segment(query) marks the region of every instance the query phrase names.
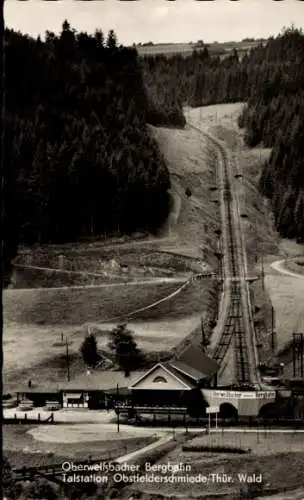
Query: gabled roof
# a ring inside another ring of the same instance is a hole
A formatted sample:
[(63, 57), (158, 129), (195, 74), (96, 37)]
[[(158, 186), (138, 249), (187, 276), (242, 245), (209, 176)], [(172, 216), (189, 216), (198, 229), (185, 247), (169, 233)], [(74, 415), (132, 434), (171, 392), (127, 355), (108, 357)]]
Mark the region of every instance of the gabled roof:
[(151, 368), (132, 383), (129, 387), (131, 389), (151, 374), (157, 367), (161, 367), (165, 370), (169, 372), (185, 386), (189, 389), (194, 388), (199, 381), (210, 377), (217, 373), (219, 366), (216, 362), (207, 356), (200, 347), (190, 344), (178, 357), (162, 363), (158, 363)]
[(158, 363), (151, 368), (141, 376), (132, 383), (129, 387), (131, 389), (135, 388), (140, 382), (146, 378), (151, 374), (158, 368), (160, 368), (164, 371), (172, 375), (184, 388), (186, 390), (192, 389), (195, 385), (193, 382), (179, 372), (171, 366), (170, 362), (166, 362), (164, 363)]
[[(217, 363), (206, 355), (200, 347), (190, 344), (177, 358), (176, 360), (170, 360), (170, 363), (174, 364), (182, 369), (182, 366), (187, 366), (191, 368), (192, 373), (198, 376), (198, 372), (202, 374), (201, 378), (205, 378), (210, 377), (216, 374), (220, 367)], [(178, 362), (178, 364), (175, 363)]]
[(183, 373), (180, 371), (169, 361), (169, 362), (162, 363), (166, 368), (169, 372), (185, 384), (190, 388), (194, 388), (196, 385), (196, 379), (188, 374), (187, 372)]
[(189, 377), (197, 382), (202, 379), (207, 377), (206, 376), (202, 371), (199, 371), (183, 362), (178, 360), (174, 360), (169, 362), (169, 365), (179, 373), (179, 376), (184, 375), (188, 376)]

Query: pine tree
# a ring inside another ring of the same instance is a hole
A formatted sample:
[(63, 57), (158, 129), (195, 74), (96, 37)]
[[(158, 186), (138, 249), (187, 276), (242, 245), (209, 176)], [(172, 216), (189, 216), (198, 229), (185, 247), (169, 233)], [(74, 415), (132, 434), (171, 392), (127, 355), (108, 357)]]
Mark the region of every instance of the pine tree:
[(94, 367), (100, 358), (97, 347), (97, 342), (94, 334), (90, 334), (85, 337), (85, 338), (81, 346), (81, 353), (83, 357), (84, 362), (88, 365)]
[(107, 40), (106, 43), (107, 48), (111, 49), (112, 50), (116, 48), (117, 46), (117, 38), (115, 33), (114, 30), (110, 30), (108, 34)]
[(109, 347), (114, 353), (116, 362), (120, 369), (124, 370), (126, 375), (129, 375), (132, 370), (139, 368), (142, 357), (140, 350), (138, 348), (131, 331), (127, 329), (127, 325), (124, 324), (119, 325), (110, 332), (110, 338)]

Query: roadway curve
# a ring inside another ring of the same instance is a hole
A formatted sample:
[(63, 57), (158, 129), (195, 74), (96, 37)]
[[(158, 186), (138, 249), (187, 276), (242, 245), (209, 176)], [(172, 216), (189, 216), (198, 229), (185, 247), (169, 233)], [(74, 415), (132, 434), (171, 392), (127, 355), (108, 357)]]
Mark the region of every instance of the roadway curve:
[(242, 384), (252, 384), (260, 390), (264, 385), (261, 381), (258, 370), (258, 356), (248, 283), (246, 279), (247, 275), (247, 258), (244, 237), (241, 225), (239, 196), (237, 192), (235, 176), (238, 174), (227, 150), (222, 142), (212, 135), (196, 127), (190, 125), (206, 137), (213, 146), (217, 154), (217, 181), (219, 192), (221, 216), (221, 236), (223, 280), (223, 292), (218, 323), (212, 335), (211, 344), (214, 358), (222, 365), (229, 347), (234, 342), (236, 358), (235, 362), (237, 383)]
[(280, 260), (278, 260), (270, 264), (270, 267), (282, 274), (294, 277), (301, 279), (304, 279), (304, 275), (302, 274), (291, 271), (285, 268), (285, 264), (286, 260), (284, 259)]

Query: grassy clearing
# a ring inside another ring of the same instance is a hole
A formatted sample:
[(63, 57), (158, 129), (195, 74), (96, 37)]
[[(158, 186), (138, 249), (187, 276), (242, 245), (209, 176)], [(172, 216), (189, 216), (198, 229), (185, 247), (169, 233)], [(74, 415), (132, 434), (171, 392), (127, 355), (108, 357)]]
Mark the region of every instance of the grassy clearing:
[[(58, 387), (58, 384), (67, 384), (67, 368), (65, 348), (53, 348), (51, 343), (44, 341), (45, 347), (43, 353), (36, 351), (32, 356), (29, 350), (31, 343), (25, 345), (25, 358), (16, 371), (6, 355), (4, 359), (4, 369), (3, 382), (6, 392), (17, 390), (21, 388), (26, 388), (28, 380), (31, 380), (33, 389), (38, 385), (44, 388), (51, 388), (54, 386)], [(79, 352), (75, 352), (75, 343), (70, 350), (70, 376), (72, 381), (77, 373), (85, 374), (87, 369)]]
[[(195, 48), (195, 43), (190, 42), (188, 43), (165, 43), (149, 45), (139, 45), (136, 47), (138, 52), (140, 56), (162, 54), (168, 56), (179, 54), (185, 57), (190, 56)], [(249, 50), (249, 49), (254, 47), (259, 43), (256, 41), (247, 41), (235, 42), (219, 42), (208, 45), (208, 50), (211, 55), (223, 55), (229, 52), (235, 48), (240, 52)]]
[[(63, 439), (64, 431), (69, 435), (68, 426), (52, 426), (47, 429), (43, 427), (45, 433), (48, 431), (53, 433), (57, 432), (60, 438), (53, 442), (40, 440), (35, 439), (37, 428), (33, 426), (19, 425), (5, 425), (3, 428), (3, 453), (9, 460), (13, 467), (19, 468), (50, 464), (67, 460), (85, 460), (91, 456), (94, 459), (111, 457), (115, 458), (124, 454), (135, 450), (153, 442), (154, 438), (148, 435), (142, 436), (132, 436), (132, 433), (119, 435), (111, 435), (110, 439), (102, 430), (100, 425), (87, 425), (78, 432), (78, 438), (77, 442), (67, 438)], [(70, 435), (73, 431), (72, 427), (77, 431), (77, 426), (71, 426)]]
[(202, 314), (208, 311), (209, 315), (216, 306), (216, 296), (213, 288), (213, 283), (206, 279), (207, 280), (194, 282), (185, 288), (177, 295), (171, 299), (163, 302), (154, 308), (136, 314), (136, 319), (148, 320), (160, 318), (172, 319), (176, 319), (195, 314)]
[[(147, 352), (156, 352), (166, 350), (170, 350), (184, 337), (187, 332), (191, 332), (200, 322), (201, 315), (197, 313), (190, 316), (186, 316), (183, 318), (175, 319), (158, 319), (146, 321), (136, 320), (128, 322), (128, 327), (134, 334), (134, 338), (141, 349)], [(104, 324), (98, 325), (98, 331), (96, 331), (96, 337), (99, 345), (105, 345), (108, 341), (108, 331), (116, 326), (116, 323), (106, 323)]]
[[(53, 382), (66, 381), (66, 368), (65, 349), (60, 346), (61, 334), (68, 337), (70, 343), (69, 348), (71, 360), (71, 376), (73, 380), (79, 374), (85, 373), (86, 369), (79, 353), (80, 346), (87, 331), (86, 325), (80, 323), (73, 326), (67, 324), (51, 325), (24, 324), (17, 322), (6, 321), (4, 332), (4, 380), (10, 387), (29, 379)], [(168, 352), (199, 327), (201, 315), (207, 312), (214, 315), (216, 307), (216, 296), (212, 287), (208, 285), (207, 281), (204, 287), (202, 282), (195, 282), (170, 300), (161, 303), (154, 308), (137, 314), (128, 324), (139, 346), (145, 353)], [(96, 336), (98, 344), (101, 348), (105, 348), (108, 341), (108, 333), (119, 321), (106, 323), (98, 322), (98, 329), (96, 329)], [(24, 292), (12, 291), (11, 293), (24, 294), (33, 292)], [(110, 307), (114, 297), (108, 296)], [(142, 296), (137, 296), (135, 300), (142, 300)], [(60, 305), (64, 311), (65, 303)], [(79, 311), (74, 311), (77, 316)], [(37, 313), (41, 312), (37, 308)]]
[[(230, 446), (244, 450), (249, 450), (250, 448), (252, 454), (260, 456), (271, 455), (286, 452), (304, 452), (304, 434), (291, 433), (285, 434), (271, 434), (270, 432), (259, 430), (259, 432), (243, 432), (245, 433), (239, 432), (235, 433), (231, 432), (212, 433), (208, 435), (204, 435), (194, 438), (189, 444), (196, 446), (206, 446), (210, 447), (214, 446), (221, 447), (228, 447)], [(198, 458), (201, 460), (202, 456)]]
[[(53, 358), (57, 365), (60, 357), (65, 354), (64, 348), (53, 344), (60, 342), (62, 333), (69, 338), (69, 348), (71, 356), (79, 350), (80, 344), (86, 332), (83, 327), (59, 326), (53, 326), (24, 325), (16, 323), (7, 323), (4, 330), (3, 339), (4, 363), (4, 377), (8, 376), (10, 377), (22, 372), (23, 370), (28, 369), (32, 371), (34, 367), (40, 364), (44, 367), (46, 359)], [(22, 374), (18, 376), (22, 381)], [(45, 366), (46, 371), (48, 366)]]
[[(69, 347), (71, 380), (77, 380), (78, 375), (82, 376), (86, 374), (86, 368), (79, 353), (81, 344), (87, 331), (85, 327), (79, 327), (74, 329), (70, 327), (62, 328), (29, 326), (13, 325), (5, 329), (4, 342), (4, 383), (9, 387), (15, 387), (31, 379), (33, 383), (39, 381), (46, 386), (55, 383), (66, 382), (66, 365), (65, 348), (55, 344), (59, 344), (61, 339), (61, 332), (69, 337)], [(163, 319), (157, 318), (153, 321), (130, 321), (127, 326), (134, 332), (134, 337), (140, 349), (147, 353), (159, 353), (168, 352), (200, 324), (200, 314), (194, 314), (188, 317), (177, 319)], [(99, 325), (94, 329), (99, 348), (106, 348), (110, 330), (118, 324), (113, 322)], [(106, 374), (100, 371), (100, 376), (104, 382)], [(109, 377), (115, 379), (113, 372), (109, 372)], [(20, 352), (24, 353), (20, 359)]]
[(31, 289), (25, 291), (13, 290), (5, 290), (4, 295), (4, 302), (5, 320), (26, 324), (49, 325), (79, 325), (89, 322), (96, 322), (127, 314), (139, 308), (144, 307), (173, 293), (179, 286), (175, 283), (148, 283), (134, 286), (116, 286), (109, 289), (101, 287), (88, 288), (44, 289), (35, 290)]

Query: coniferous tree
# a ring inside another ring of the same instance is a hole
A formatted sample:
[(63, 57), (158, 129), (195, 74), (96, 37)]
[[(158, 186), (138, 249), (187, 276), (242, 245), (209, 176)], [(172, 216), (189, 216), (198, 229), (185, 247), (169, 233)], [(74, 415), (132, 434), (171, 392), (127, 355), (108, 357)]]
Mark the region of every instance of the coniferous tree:
[(169, 209), (169, 173), (162, 157), (146, 126), (146, 114), (149, 108), (136, 50), (117, 46), (115, 33), (111, 30), (105, 47), (102, 31), (97, 31), (94, 36), (76, 32), (65, 20), (60, 36), (47, 32), (45, 43), (6, 29), (6, 120), (5, 151), (6, 171), (11, 176), (6, 178), (7, 208), (9, 215), (7, 243), (7, 263), (14, 255), (17, 243), (27, 244), (68, 242), (88, 237), (98, 237), (105, 234), (130, 233), (137, 231), (156, 232), (166, 219)]
[(115, 33), (114, 30), (110, 30), (108, 34), (106, 45), (108, 49), (112, 49), (112, 50), (116, 48), (117, 44), (117, 38)]
[(138, 348), (131, 331), (127, 329), (127, 325), (123, 324), (119, 325), (110, 332), (110, 340), (109, 347), (114, 353), (116, 362), (120, 369), (124, 370), (126, 375), (129, 375), (132, 370), (139, 368), (142, 357), (140, 350)]
[(81, 346), (81, 353), (83, 357), (84, 362), (88, 365), (91, 366), (95, 366), (97, 362), (100, 358), (97, 347), (97, 342), (95, 337), (94, 334), (90, 334), (85, 337), (85, 338)]

